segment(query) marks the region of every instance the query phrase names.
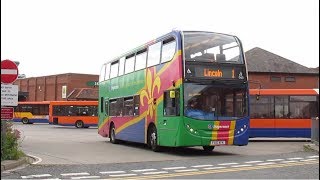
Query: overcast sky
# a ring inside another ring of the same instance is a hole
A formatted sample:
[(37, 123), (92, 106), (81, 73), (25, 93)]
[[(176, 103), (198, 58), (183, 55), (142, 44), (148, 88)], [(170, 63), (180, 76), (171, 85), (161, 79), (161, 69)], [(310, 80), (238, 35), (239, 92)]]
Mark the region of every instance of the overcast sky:
[(232, 34), (238, 36), (242, 42), (246, 52), (256, 46), (308, 67), (319, 67), (319, 0), (1, 0), (1, 60), (8, 59), (20, 62), (19, 73), (31, 77), (68, 73), (99, 74), (101, 66), (104, 62), (175, 29), (190, 30), (202, 30)]

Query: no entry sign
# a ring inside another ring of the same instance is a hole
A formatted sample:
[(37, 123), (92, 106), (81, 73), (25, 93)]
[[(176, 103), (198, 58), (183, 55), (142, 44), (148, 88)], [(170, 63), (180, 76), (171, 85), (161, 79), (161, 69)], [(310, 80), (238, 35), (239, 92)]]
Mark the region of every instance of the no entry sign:
[(1, 83), (8, 83), (6, 84), (12, 83), (17, 79), (18, 75), (18, 69), (17, 64), (10, 60), (4, 60), (2, 61), (1, 62)]

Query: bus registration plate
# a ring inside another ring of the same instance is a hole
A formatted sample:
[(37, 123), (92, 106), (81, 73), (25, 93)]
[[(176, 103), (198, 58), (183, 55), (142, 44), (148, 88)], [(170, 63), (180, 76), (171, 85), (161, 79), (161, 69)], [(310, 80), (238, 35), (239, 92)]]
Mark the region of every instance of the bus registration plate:
[(225, 145), (226, 143), (226, 141), (212, 141), (211, 140), (210, 145)]

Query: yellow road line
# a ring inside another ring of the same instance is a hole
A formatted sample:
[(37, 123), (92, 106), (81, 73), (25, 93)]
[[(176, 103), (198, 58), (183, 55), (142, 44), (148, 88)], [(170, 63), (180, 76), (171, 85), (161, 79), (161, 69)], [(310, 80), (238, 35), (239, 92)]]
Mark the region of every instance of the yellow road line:
[[(209, 170), (192, 172), (174, 173), (170, 174), (166, 174), (147, 176), (141, 176), (129, 177), (131, 178), (126, 177), (126, 179), (131, 179), (129, 180), (136, 179), (153, 179), (168, 178), (182, 176), (192, 176), (197, 175), (212, 174), (219, 173), (234, 172), (241, 171), (256, 170), (273, 168), (277, 168), (295, 166), (299, 166), (311, 164), (315, 164), (319, 163), (319, 160), (314, 160), (316, 161), (300, 162), (293, 163), (279, 164), (275, 164), (263, 166), (242, 167), (236, 168), (221, 169), (213, 170)], [(121, 178), (111, 178), (114, 179), (123, 179)]]

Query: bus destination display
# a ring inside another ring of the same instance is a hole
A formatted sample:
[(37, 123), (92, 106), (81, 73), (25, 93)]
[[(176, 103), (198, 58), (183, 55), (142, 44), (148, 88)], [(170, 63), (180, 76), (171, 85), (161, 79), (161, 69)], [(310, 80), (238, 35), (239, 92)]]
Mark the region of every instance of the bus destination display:
[(186, 66), (186, 78), (200, 78), (219, 79), (236, 79), (243, 80), (247, 79), (244, 77), (246, 76), (245, 72), (242, 67), (218, 67), (206, 66), (196, 65), (192, 65), (190, 66)]

